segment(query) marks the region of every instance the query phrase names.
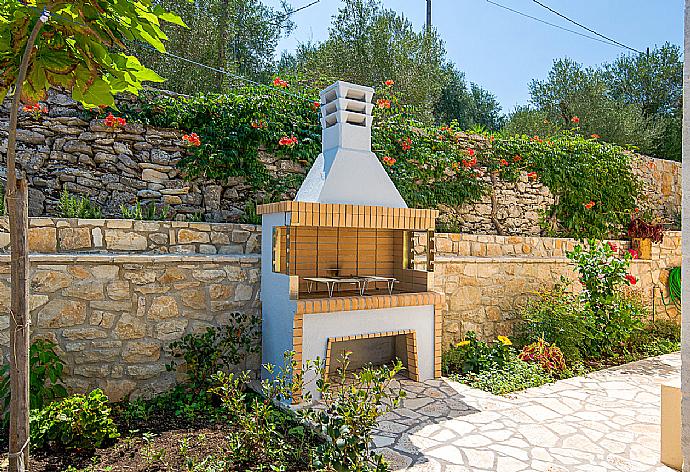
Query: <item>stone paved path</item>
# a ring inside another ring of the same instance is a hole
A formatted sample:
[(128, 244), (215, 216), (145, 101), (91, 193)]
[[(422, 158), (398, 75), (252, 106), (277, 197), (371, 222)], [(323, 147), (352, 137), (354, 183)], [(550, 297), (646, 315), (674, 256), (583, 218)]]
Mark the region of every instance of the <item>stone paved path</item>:
[(392, 464), (391, 470), (471, 472), (488, 471), (504, 472), (537, 471), (559, 472), (572, 471), (593, 472), (616, 471), (636, 472), (673, 471), (659, 463), (660, 384), (680, 376), (680, 354), (670, 354), (527, 390), (507, 397), (495, 396), (446, 379), (415, 383), (405, 380), (401, 381), (408, 394), (401, 408), (385, 416), (380, 423), (375, 443)]

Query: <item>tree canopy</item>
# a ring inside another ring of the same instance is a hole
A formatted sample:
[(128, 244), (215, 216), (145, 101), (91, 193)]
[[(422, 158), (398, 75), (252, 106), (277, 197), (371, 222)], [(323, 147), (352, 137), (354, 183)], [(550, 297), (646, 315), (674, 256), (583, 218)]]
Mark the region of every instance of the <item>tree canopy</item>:
[(644, 153), (665, 158), (680, 160), (680, 126), (682, 98), (682, 64), (679, 47), (667, 43), (646, 53), (621, 56), (612, 62), (588, 68), (568, 58), (556, 60), (546, 79), (532, 81), (529, 86), (531, 106), (518, 108), (512, 113), (504, 131), (508, 133), (548, 134), (557, 129), (568, 129), (574, 116), (579, 118), (578, 125), (584, 133), (599, 135), (610, 142), (638, 147)]
[[(273, 73), (276, 48), (279, 39), (294, 28), (290, 18), (290, 8), (284, 1), (280, 9), (269, 8), (259, 0), (158, 0), (158, 4), (165, 8), (178, 12), (189, 28), (183, 28), (177, 25), (168, 25), (162, 29), (170, 38), (167, 47), (169, 52), (218, 69), (222, 69), (255, 80), (265, 81)], [(162, 56), (149, 47), (136, 43), (132, 45), (140, 58), (158, 73), (168, 78), (165, 88), (178, 93), (191, 94), (199, 92), (222, 92), (239, 83), (225, 75), (169, 56)]]
[(67, 2), (62, 0), (23, 2), (16, 0), (5, 0), (0, 15), (0, 98), (4, 98), (17, 77), (22, 55), (31, 30), (45, 8), (53, 17), (44, 25), (37, 39), (22, 92), (22, 100), (29, 103), (44, 99), (50, 87), (60, 87), (72, 90), (73, 98), (88, 106), (114, 106), (114, 94), (121, 92), (138, 93), (144, 81), (163, 82), (162, 78), (152, 70), (142, 65), (136, 57), (127, 53), (127, 41), (140, 41), (163, 52), (167, 37), (161, 29), (161, 23), (166, 22), (184, 26), (182, 20), (151, 0), (140, 0), (136, 2), (82, 1)]

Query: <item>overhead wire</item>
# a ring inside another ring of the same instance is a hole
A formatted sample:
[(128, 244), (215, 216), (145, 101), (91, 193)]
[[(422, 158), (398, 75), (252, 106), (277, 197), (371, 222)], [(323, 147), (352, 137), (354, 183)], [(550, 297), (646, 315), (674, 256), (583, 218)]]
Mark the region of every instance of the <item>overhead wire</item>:
[(485, 0), (489, 3), (496, 6), (506, 10), (522, 16), (553, 27), (560, 29), (585, 38), (603, 43), (611, 46), (618, 47), (622, 47), (614, 42), (609, 41), (593, 36), (568, 28), (562, 26), (542, 19), (525, 13), (520, 11), (491, 0)]
[(614, 39), (604, 35), (591, 28), (588, 27), (568, 17), (538, 0), (531, 0), (535, 3), (569, 22), (574, 24), (588, 31), (617, 45), (621, 47), (640, 54), (643, 52), (631, 47), (626, 45)]

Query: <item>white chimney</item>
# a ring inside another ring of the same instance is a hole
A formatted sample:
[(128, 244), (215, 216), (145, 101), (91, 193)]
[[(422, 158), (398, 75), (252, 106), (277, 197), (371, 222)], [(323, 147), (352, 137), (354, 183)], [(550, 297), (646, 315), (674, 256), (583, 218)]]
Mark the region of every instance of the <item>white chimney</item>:
[(407, 208), (406, 204), (377, 157), (371, 150), (372, 102), (374, 89), (345, 82), (339, 81), (320, 92), (322, 136), (322, 152), (315, 161), (296, 196), (295, 201), (320, 203), (365, 205), (395, 208)]

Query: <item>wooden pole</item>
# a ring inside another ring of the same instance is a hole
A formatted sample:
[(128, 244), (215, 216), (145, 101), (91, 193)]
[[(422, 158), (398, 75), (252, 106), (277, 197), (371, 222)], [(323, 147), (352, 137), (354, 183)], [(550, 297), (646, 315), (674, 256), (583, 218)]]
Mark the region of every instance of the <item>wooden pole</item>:
[(685, 1), (684, 41), (683, 103), (682, 135), (682, 263), (681, 345), (681, 445), (683, 461), (683, 472), (690, 472), (690, 0)]
[(28, 279), (29, 264), (28, 251), (28, 187), (25, 178), (17, 178), (15, 159), (16, 155), (16, 136), (19, 106), (21, 99), (22, 86), (27, 74), (36, 39), (41, 28), (48, 18), (48, 14), (45, 10), (34, 26), (28, 39), (19, 69), (10, 116), (7, 153), (7, 196), (11, 244), (11, 297), (10, 320), (10, 389), (11, 393), (9, 439), (9, 472), (25, 472), (29, 470), (29, 345), (30, 334), (29, 327), (30, 321)]

